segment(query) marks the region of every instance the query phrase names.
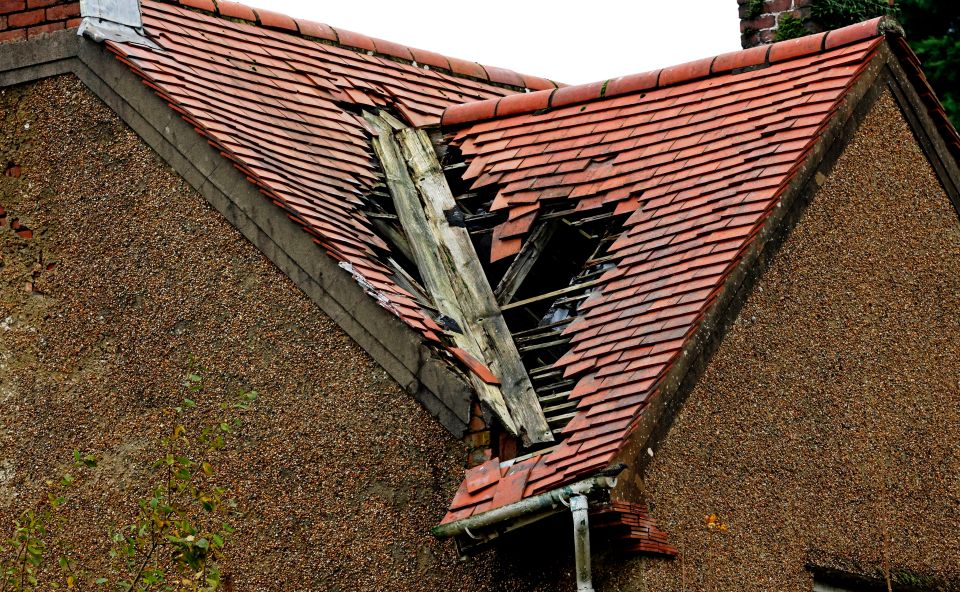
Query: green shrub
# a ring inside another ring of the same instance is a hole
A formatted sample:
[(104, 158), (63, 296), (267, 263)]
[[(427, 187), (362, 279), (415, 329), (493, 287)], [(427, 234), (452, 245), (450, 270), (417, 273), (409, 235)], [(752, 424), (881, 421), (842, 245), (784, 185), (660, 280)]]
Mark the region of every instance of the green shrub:
[(802, 20), (789, 14), (786, 14), (779, 17), (778, 24), (776, 32), (775, 41), (783, 41), (804, 36), (810, 33), (803, 24)]

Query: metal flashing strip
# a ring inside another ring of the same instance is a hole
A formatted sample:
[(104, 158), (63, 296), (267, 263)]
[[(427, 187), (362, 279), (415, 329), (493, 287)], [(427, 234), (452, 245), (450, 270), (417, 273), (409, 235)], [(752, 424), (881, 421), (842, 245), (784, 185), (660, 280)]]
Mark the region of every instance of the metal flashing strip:
[(164, 50), (149, 38), (143, 28), (142, 17), (140, 9), (139, 0), (81, 0), (81, 15), (83, 19), (76, 34), (87, 37), (98, 43), (108, 40), (120, 43), (128, 43), (142, 45), (158, 51)]

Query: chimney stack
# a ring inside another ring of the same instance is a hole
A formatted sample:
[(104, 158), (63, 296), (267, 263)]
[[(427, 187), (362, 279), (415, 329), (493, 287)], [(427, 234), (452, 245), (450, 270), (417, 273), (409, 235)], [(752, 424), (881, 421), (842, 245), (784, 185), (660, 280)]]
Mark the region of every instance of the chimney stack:
[(738, 0), (741, 23), (741, 41), (744, 49), (804, 35), (804, 34), (820, 32), (824, 29), (812, 20), (812, 5), (814, 0)]
[(8, 41), (19, 41), (60, 30), (80, 26), (80, 5), (78, 0), (0, 0), (0, 43)]
[(741, 41), (744, 49), (794, 38), (831, 29), (836, 29), (884, 15), (892, 16), (896, 14), (896, 0), (849, 0), (845, 2), (822, 0), (738, 0), (741, 23)]

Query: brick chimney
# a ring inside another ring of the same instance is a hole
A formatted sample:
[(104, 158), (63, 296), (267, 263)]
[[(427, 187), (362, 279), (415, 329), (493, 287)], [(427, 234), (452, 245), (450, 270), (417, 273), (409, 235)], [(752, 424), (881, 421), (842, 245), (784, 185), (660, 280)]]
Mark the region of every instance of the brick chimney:
[(76, 27), (80, 25), (80, 2), (76, 0), (0, 0), (0, 42), (23, 40), (54, 31)]
[(739, 13), (741, 21), (741, 41), (744, 49), (797, 36), (801, 28), (812, 33), (821, 32), (822, 28), (811, 19), (812, 5), (815, 0), (737, 0), (739, 5)]

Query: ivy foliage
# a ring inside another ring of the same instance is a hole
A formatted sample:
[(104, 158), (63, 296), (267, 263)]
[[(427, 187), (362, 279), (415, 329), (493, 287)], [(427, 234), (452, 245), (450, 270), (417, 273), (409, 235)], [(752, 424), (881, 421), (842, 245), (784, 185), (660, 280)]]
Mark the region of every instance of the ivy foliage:
[(955, 126), (960, 127), (960, 54), (960, 3), (956, 0), (899, 0), (898, 17), (906, 32), (906, 38), (922, 62), (925, 73)]
[(811, 7), (811, 13), (814, 20), (826, 29), (836, 29), (884, 15), (889, 14), (891, 10), (888, 0), (816, 0)]
[(960, 127), (960, 38), (960, 0), (897, 0), (895, 8), (891, 9), (888, 0), (815, 0), (811, 7), (812, 19), (827, 29), (835, 29), (887, 14), (896, 17), (904, 27), (907, 40), (922, 62), (925, 73), (955, 126)]
[[(105, 573), (98, 573), (82, 564), (61, 534), (68, 518), (61, 512), (64, 505), (76, 500), (71, 493), (80, 481), (70, 473), (46, 482), (48, 491), (35, 508), (24, 510), (13, 522), (11, 535), (0, 539), (0, 592), (43, 592), (63, 590), (98, 590), (104, 592), (217, 592), (233, 588), (228, 576), (221, 577), (217, 562), (235, 531), (232, 522), (239, 516), (235, 502), (218, 482), (213, 463), (217, 454), (241, 425), (240, 414), (248, 411), (257, 398), (257, 392), (241, 391), (233, 400), (220, 403), (221, 419), (205, 426), (190, 417), (204, 388), (201, 376), (189, 373), (183, 383), (184, 398), (182, 404), (164, 412), (174, 426), (156, 445), (156, 460), (149, 466), (153, 484), (149, 493), (139, 501), (136, 513), (129, 522), (113, 528)], [(81, 473), (96, 473), (98, 456), (74, 451), (74, 466)], [(57, 560), (59, 570), (43, 564), (51, 547), (63, 551)]]
[(758, 18), (763, 12), (764, 0), (748, 0), (747, 4), (747, 18), (752, 20)]
[(775, 41), (779, 42), (804, 36), (810, 33), (803, 24), (802, 20), (791, 15), (781, 15), (779, 19), (775, 37)]

